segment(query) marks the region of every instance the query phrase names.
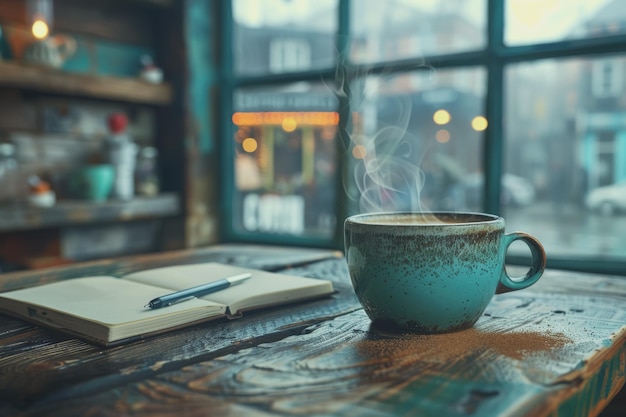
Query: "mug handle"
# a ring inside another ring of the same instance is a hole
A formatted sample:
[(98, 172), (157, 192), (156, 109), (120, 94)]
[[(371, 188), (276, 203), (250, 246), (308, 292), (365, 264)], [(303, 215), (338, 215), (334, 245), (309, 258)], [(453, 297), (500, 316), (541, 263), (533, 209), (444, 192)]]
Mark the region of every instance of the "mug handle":
[(503, 268), (499, 284), (496, 290), (496, 294), (500, 294), (529, 287), (535, 283), (543, 274), (546, 264), (546, 256), (544, 248), (537, 238), (523, 232), (514, 232), (503, 236), (504, 253), (506, 254), (510, 246), (514, 241), (521, 240), (528, 246), (531, 251), (532, 257), (532, 264), (530, 269), (523, 278), (514, 281), (507, 273), (505, 268)]

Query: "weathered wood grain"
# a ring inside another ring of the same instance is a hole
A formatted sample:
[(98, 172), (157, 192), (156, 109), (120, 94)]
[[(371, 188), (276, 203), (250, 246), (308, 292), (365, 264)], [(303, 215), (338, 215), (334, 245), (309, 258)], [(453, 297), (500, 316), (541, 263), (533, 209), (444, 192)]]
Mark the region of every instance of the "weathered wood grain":
[(55, 27), (59, 33), (85, 34), (92, 37), (114, 41), (141, 45), (152, 46), (156, 44), (156, 34), (161, 28), (154, 24), (156, 14), (147, 7), (135, 7), (149, 2), (119, 2), (107, 0), (92, 0), (87, 4), (80, 0), (64, 0), (55, 2)]
[[(220, 49), (218, 38), (208, 42), (206, 33), (219, 33), (220, 14), (216, 12), (218, 3), (194, 0), (187, 0), (178, 21), (184, 22), (184, 29), (179, 30), (181, 39), (173, 39), (170, 33), (163, 32), (162, 44), (167, 46), (159, 60), (164, 63), (166, 73), (179, 74), (179, 84), (186, 93), (180, 104), (180, 115), (181, 121), (179, 130), (169, 119), (162, 118), (160, 131), (164, 131), (162, 149), (179, 148), (179, 153), (184, 153), (184, 172), (180, 172), (179, 178), (169, 175), (174, 169), (181, 168), (180, 159), (173, 156), (168, 158), (168, 175), (161, 177), (170, 182), (178, 181), (178, 185), (171, 184), (173, 188), (186, 190), (186, 203), (189, 208), (186, 219), (185, 247), (197, 247), (220, 242), (220, 234), (224, 231), (220, 224), (223, 218), (220, 213), (222, 201), (219, 190), (226, 183), (215, 167), (220, 164), (219, 138), (216, 134), (221, 119), (214, 110), (222, 107), (218, 99), (221, 86), (219, 73), (215, 70), (220, 64), (218, 53)], [(174, 140), (183, 130), (186, 141)]]
[[(173, 2), (166, 0), (136, 0), (131, 2), (127, 0), (93, 0), (86, 2), (79, 0), (59, 0), (54, 3), (54, 29), (56, 33), (71, 34), (82, 34), (97, 38), (142, 45), (154, 45), (156, 32), (161, 29), (153, 22), (156, 14), (163, 9), (173, 6)], [(25, 0), (0, 0), (0, 22), (24, 27), (29, 24), (28, 19)]]
[(180, 211), (180, 205), (179, 196), (173, 193), (166, 193), (156, 196), (138, 196), (129, 201), (113, 200), (95, 203), (78, 200), (67, 200), (58, 202), (52, 207), (45, 208), (33, 207), (0, 207), (0, 232), (48, 228), (67, 225), (87, 224), (158, 218), (178, 215)]
[(158, 105), (168, 104), (172, 98), (172, 88), (168, 83), (150, 84), (139, 79), (104, 76), (99, 76), (84, 74), (72, 74), (35, 66), (22, 65), (14, 62), (0, 61), (0, 86), (18, 87), (27, 90), (85, 97)]
[[(374, 327), (361, 310), (309, 327), (306, 331), (275, 341), (269, 341), (203, 362), (197, 363), (109, 391), (82, 398), (70, 399), (62, 405), (47, 403), (35, 405), (31, 411), (48, 415), (83, 415), (89, 412), (100, 414), (112, 409), (117, 412), (139, 414), (161, 413), (166, 415), (184, 411), (186, 415), (290, 415), (387, 416), (391, 415), (424, 416), (500, 416), (596, 415), (599, 410), (597, 405), (607, 401), (624, 382), (624, 347), (626, 308), (613, 298), (571, 299), (562, 294), (530, 294), (497, 296), (474, 330), (444, 335), (426, 336), (391, 334)], [(562, 346), (551, 349), (531, 350), (515, 335), (521, 332), (563, 335), (570, 339)], [(561, 313), (553, 313), (556, 305), (572, 316), (564, 319)], [(484, 334), (483, 342), (474, 338), (474, 331)], [(599, 316), (604, 317), (602, 328), (597, 327)], [(500, 334), (497, 344), (489, 335)], [(602, 367), (615, 361), (615, 368)], [(614, 340), (606, 339), (611, 333)]]
[(344, 260), (334, 252), (252, 246), (229, 245), (198, 251), (185, 251), (86, 264), (83, 268), (63, 268), (41, 273), (10, 274), (7, 280), (0, 274), (0, 289), (50, 280), (70, 278), (97, 271), (118, 274), (175, 263), (189, 263), (213, 260), (277, 271), (292, 264), (288, 273), (332, 279), (339, 291), (333, 298), (261, 311), (238, 320), (213, 322), (124, 346), (104, 349), (0, 315), (0, 415), (47, 416), (118, 415), (180, 415), (293, 416), (297, 415), (382, 416), (596, 416), (624, 384), (626, 372), (626, 281), (611, 277), (548, 270), (540, 283), (530, 289), (496, 296), (473, 330), (444, 335), (426, 336), (399, 334), (373, 326), (353, 297)]
[(343, 260), (333, 260), (319, 263), (312, 267), (289, 270), (290, 274), (304, 274), (313, 277), (334, 279), (337, 293), (331, 297), (299, 305), (293, 305), (259, 311), (237, 320), (221, 320), (170, 333), (154, 338), (114, 348), (106, 349), (45, 329), (18, 325), (4, 318), (0, 325), (12, 326), (15, 330), (0, 335), (0, 344), (4, 349), (0, 358), (0, 403), (16, 406), (39, 401), (58, 401), (116, 386), (132, 380), (139, 380), (172, 369), (176, 369), (198, 360), (203, 360), (264, 341), (278, 340), (300, 331), (310, 325), (359, 308), (348, 283), (336, 277), (345, 277), (345, 271), (338, 273), (337, 268), (345, 268)]
[(305, 249), (277, 246), (243, 245), (232, 245), (224, 244), (204, 248), (173, 251), (155, 254), (138, 255), (94, 261), (37, 271), (19, 272), (0, 274), (0, 291), (7, 291), (62, 280), (95, 275), (109, 275), (118, 277), (142, 270), (166, 266), (198, 263), (205, 262), (216, 262), (272, 271), (278, 271), (288, 268), (312, 264), (318, 261), (332, 258), (337, 259), (341, 257), (341, 252), (319, 249)]

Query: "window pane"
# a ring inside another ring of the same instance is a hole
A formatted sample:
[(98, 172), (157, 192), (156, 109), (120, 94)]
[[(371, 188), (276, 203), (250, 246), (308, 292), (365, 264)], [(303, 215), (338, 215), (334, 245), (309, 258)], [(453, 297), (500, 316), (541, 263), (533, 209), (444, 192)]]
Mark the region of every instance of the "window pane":
[(391, 2), (376, 0), (351, 1), (350, 30), (351, 30), (350, 57), (354, 63), (368, 63), (437, 55), (481, 49), (486, 45), (486, 0), (406, 0)]
[(233, 42), (233, 53), (234, 67), (237, 74), (246, 75), (254, 75), (303, 71), (315, 69), (334, 67), (336, 54), (335, 35), (337, 28), (337, 0), (294, 0), (290, 1), (280, 0), (233, 0), (234, 27)]
[(293, 85), (270, 88), (242, 89), (235, 92), (233, 117), (235, 149), (235, 176), (236, 190), (233, 202), (235, 231), (280, 234), (309, 237), (332, 237), (335, 225), (336, 177), (336, 146), (335, 142), (338, 120), (336, 96), (323, 84), (298, 83)]
[(626, 3), (618, 0), (553, 0), (549, 1), (541, 0), (507, 0), (505, 11), (505, 43), (509, 45), (517, 45), (535, 43), (541, 43), (574, 39), (600, 37), (626, 33)]
[(513, 65), (506, 70), (506, 171), (509, 178), (502, 191), (506, 210), (507, 225), (510, 230), (521, 229), (533, 233), (543, 241), (549, 254), (570, 257), (582, 255), (602, 257), (625, 257), (626, 252), (626, 102), (624, 92), (624, 71), (626, 67), (626, 56), (600, 56), (588, 59), (547, 60)]
[(353, 202), (353, 211), (363, 212), (415, 210), (463, 210), (479, 208), (483, 197), (473, 189), (482, 183), (482, 161), (483, 131), (486, 127), (486, 120), (483, 116), (485, 93), (485, 71), (481, 68), (465, 68), (456, 70), (423, 71), (397, 74), (389, 77), (373, 76), (358, 80), (352, 88), (354, 92), (350, 157), (352, 177), (348, 193)]

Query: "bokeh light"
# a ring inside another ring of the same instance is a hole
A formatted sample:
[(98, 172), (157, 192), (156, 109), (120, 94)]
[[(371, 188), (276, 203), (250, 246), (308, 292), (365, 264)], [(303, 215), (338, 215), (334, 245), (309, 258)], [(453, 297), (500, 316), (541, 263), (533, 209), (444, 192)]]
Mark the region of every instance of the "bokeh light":
[(449, 112), (443, 109), (441, 109), (436, 111), (433, 115), (433, 120), (436, 124), (440, 125), (444, 125), (450, 122), (451, 118), (451, 116)]
[(257, 151), (256, 150), (258, 146), (257, 139), (253, 138), (250, 137), (245, 139), (242, 143), (242, 147), (245, 152), (251, 153), (255, 151)]
[(292, 117), (285, 117), (282, 122), (282, 126), (283, 130), (287, 132), (291, 132), (295, 131), (297, 127), (297, 123), (295, 119)]
[(366, 148), (362, 145), (356, 145), (352, 150), (352, 154), (354, 158), (359, 159), (364, 159), (367, 153), (367, 152)]
[(488, 122), (486, 118), (482, 116), (477, 116), (472, 119), (471, 124), (472, 128), (476, 131), (482, 131), (486, 130), (488, 126)]
[(439, 129), (436, 133), (435, 137), (438, 143), (445, 143), (449, 142), (450, 138), (450, 134), (448, 130), (444, 129)]
[(32, 28), (32, 32), (35, 38), (39, 39), (43, 39), (47, 37), (49, 33), (49, 28), (46, 22), (45, 22), (41, 20), (37, 20), (33, 23)]

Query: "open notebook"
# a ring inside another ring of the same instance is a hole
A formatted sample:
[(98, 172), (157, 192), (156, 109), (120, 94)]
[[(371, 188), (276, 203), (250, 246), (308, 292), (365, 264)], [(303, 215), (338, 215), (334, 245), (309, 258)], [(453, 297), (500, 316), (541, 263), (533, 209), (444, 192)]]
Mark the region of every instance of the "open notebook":
[[(0, 293), (0, 311), (46, 326), (64, 331), (102, 345), (117, 344), (199, 322), (227, 316), (236, 317), (244, 311), (329, 295), (334, 291), (331, 281), (286, 275), (214, 263), (173, 266), (141, 271), (121, 278), (98, 276), (73, 279), (10, 292)], [(144, 307), (152, 299), (176, 291), (247, 272), (251, 273), (251, 278), (241, 283), (205, 296), (154, 310)]]

